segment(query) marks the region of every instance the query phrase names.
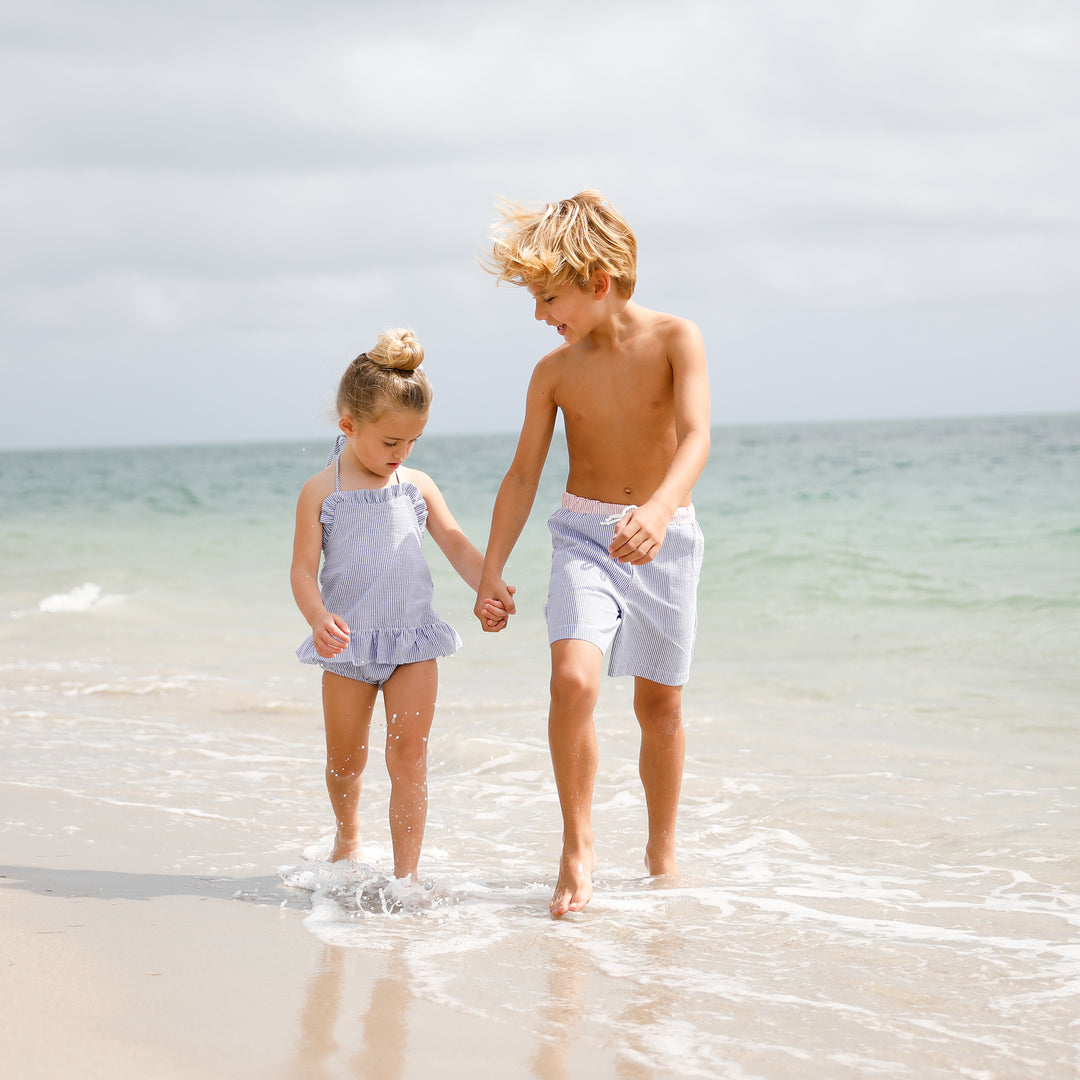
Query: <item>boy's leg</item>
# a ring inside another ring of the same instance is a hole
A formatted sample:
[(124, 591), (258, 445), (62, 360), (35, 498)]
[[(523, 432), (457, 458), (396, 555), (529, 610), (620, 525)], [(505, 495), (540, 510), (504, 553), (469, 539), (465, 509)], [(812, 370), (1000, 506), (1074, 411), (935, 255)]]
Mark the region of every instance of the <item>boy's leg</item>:
[(597, 864), (591, 824), (591, 809), (598, 754), (593, 714), (598, 696), (603, 654), (596, 645), (577, 639), (561, 639), (552, 644), (551, 702), (549, 714), (549, 744), (563, 821), (563, 845), (558, 880), (550, 906), (551, 913), (555, 916), (582, 909), (592, 897), (591, 875)]
[(378, 690), (376, 685), (324, 671), (322, 682), (322, 692), (327, 753), (326, 762), (326, 784), (337, 828), (331, 861), (358, 860), (360, 856), (360, 834), (359, 801), (362, 785), (362, 773), (368, 760), (368, 738), (372, 713)]
[(427, 752), (437, 693), (438, 671), (436, 659), (399, 666), (383, 686), (387, 725), (385, 759), (391, 783), (389, 822), (393, 848), (395, 877), (416, 879), (426, 821), (428, 802), (427, 775)]
[(641, 730), (639, 770), (645, 793), (648, 817), (648, 836), (645, 861), (649, 874), (675, 876), (678, 872), (675, 856), (675, 831), (685, 755), (685, 738), (681, 708), (682, 686), (667, 686), (638, 676), (635, 680), (634, 708)]

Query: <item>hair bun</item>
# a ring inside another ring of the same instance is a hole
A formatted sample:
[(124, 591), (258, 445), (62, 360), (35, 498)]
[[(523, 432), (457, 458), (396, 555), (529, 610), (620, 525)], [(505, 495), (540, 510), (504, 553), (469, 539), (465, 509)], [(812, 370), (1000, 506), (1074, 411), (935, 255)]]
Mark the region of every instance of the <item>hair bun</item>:
[(412, 330), (405, 328), (383, 330), (375, 346), (366, 352), (367, 357), (382, 366), (403, 371), (412, 371), (419, 367), (424, 357), (424, 351)]

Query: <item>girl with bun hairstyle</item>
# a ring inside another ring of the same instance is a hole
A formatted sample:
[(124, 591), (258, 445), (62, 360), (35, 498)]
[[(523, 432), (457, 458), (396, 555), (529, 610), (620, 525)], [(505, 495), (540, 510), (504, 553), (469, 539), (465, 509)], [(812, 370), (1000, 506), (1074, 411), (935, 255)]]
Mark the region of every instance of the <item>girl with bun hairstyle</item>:
[[(416, 879), (427, 811), (426, 751), (435, 707), (438, 674), (436, 658), (454, 653), (462, 644), (455, 630), (434, 612), (432, 578), (420, 546), (425, 528), (471, 590), (479, 586), (483, 556), (463, 533), (435, 483), (425, 473), (403, 466), (427, 424), (433, 392), (421, 365), (424, 351), (410, 330), (386, 330), (373, 348), (354, 359), (341, 379), (337, 399), (340, 432), (325, 468), (305, 483), (298, 498), (291, 580), (294, 599), (313, 632), (296, 652), (300, 661), (323, 667), (322, 692), (327, 749), (326, 782), (337, 828), (331, 860), (359, 860), (361, 849), (359, 803), (372, 714), (381, 687), (387, 723), (385, 758), (391, 782), (389, 818), (396, 878)], [(506, 620), (503, 608), (493, 606), (487, 620), (493, 630)]]

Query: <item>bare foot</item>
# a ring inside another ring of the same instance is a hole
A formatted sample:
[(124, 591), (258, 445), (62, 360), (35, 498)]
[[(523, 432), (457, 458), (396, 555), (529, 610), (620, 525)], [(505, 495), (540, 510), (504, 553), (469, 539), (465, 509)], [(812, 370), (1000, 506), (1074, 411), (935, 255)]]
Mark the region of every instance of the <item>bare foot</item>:
[(560, 863), (559, 876), (550, 906), (550, 911), (553, 917), (560, 917), (570, 911), (579, 912), (588, 904), (592, 897), (592, 873), (598, 864), (598, 859), (591, 849), (582, 855), (578, 853), (569, 854), (564, 850)]
[(359, 835), (345, 835), (339, 830), (336, 835), (335, 842), (330, 858), (330, 862), (346, 861), (359, 862), (361, 857), (361, 843)]
[(644, 861), (647, 872), (652, 876), (674, 878), (679, 877), (679, 870), (672, 851), (667, 851), (653, 855), (647, 845)]

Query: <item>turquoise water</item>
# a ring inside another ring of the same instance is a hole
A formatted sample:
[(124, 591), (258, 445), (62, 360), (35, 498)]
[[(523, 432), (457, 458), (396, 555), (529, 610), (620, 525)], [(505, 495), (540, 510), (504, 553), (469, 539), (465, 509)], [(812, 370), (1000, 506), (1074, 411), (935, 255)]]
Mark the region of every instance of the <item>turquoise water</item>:
[[(293, 507), (300, 482), (323, 465), (327, 447), (289, 444), (0, 453), (0, 737), (7, 783), (104, 805), (140, 807), (133, 829), (182, 820), (199, 826), (174, 837), (176, 866), (235, 876), (283, 870), (292, 904), (327, 943), (394, 952), (424, 993), (497, 1021), (555, 1008), (566, 974), (594, 986), (581, 1036), (610, 1047), (628, 1075), (789, 1077), (1077, 1075), (1076, 1024), (1080, 1011), (1080, 416), (716, 428), (711, 459), (694, 497), (707, 542), (697, 657), (685, 700), (689, 747), (681, 821), (682, 884), (658, 890), (640, 876), (643, 819), (628, 682), (606, 682), (597, 715), (602, 757), (595, 812), (601, 858), (596, 897), (585, 915), (556, 925), (544, 918), (558, 852), (558, 814), (546, 751), (546, 645), (541, 618), (548, 551), (545, 518), (562, 488), (564, 457), (557, 446), (507, 578), (518, 586), (519, 614), (505, 634), (486, 636), (473, 627), (472, 598), (431, 544), (438, 608), (463, 633), (463, 651), (443, 664), (431, 764), (431, 817), (423, 864), (432, 902), (394, 915), (368, 912), (321, 863), (331, 822), (322, 785), (317, 676), (292, 658), (305, 629), (287, 590)], [(459, 520), (480, 547), (512, 436), (424, 437), (411, 463), (435, 476)], [(376, 761), (370, 767), (370, 864), (386, 872), (385, 780)], [(519, 972), (523, 950), (535, 961), (532, 982)]]

